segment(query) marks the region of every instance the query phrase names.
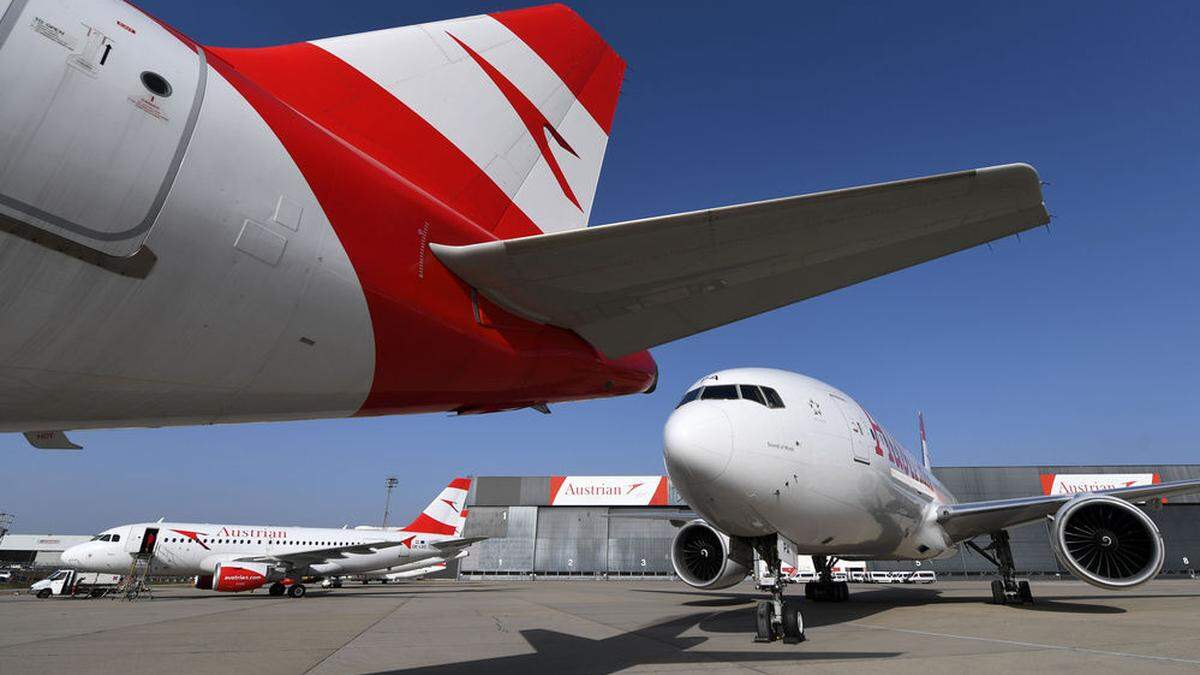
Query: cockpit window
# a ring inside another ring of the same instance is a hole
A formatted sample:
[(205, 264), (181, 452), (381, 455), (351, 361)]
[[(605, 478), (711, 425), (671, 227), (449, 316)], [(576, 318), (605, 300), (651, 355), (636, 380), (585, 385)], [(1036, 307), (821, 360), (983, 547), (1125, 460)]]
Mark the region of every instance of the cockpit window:
[(762, 387), (762, 392), (766, 399), (767, 406), (770, 408), (785, 408), (784, 403), (778, 393), (772, 388), (766, 387)]
[(677, 408), (698, 398), (703, 388), (700, 387), (687, 392), (676, 406)]
[(115, 534), (111, 535), (111, 541), (115, 542), (119, 542), (120, 540), (120, 535), (118, 534)]
[(106, 534), (101, 536), (99, 540), (102, 541), (107, 542), (111, 540), (111, 536), (110, 534)]
[(758, 386), (752, 385), (739, 385), (740, 392), (743, 399), (753, 401), (761, 405), (765, 406), (767, 405), (763, 395)]
[(702, 400), (735, 400), (739, 398), (736, 385), (716, 385), (704, 387), (701, 397)]

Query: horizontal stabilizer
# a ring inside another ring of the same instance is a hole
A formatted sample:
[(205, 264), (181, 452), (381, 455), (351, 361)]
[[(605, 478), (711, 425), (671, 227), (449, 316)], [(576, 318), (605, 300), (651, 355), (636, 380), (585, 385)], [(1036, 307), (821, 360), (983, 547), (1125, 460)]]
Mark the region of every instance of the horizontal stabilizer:
[(496, 303), (531, 320), (574, 330), (609, 357), (623, 356), (1045, 224), (1049, 219), (1043, 204), (1039, 175), (1027, 164), (1014, 164), (534, 236), (461, 246), (431, 245), (438, 258), (462, 279)]

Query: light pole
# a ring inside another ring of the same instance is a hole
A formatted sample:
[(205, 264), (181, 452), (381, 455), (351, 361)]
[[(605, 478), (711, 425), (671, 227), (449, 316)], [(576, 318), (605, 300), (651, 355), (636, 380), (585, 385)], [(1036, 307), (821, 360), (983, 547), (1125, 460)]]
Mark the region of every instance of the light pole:
[(393, 476), (389, 476), (385, 482), (387, 493), (387, 497), (385, 503), (385, 509), (383, 517), (382, 527), (386, 529), (390, 506), (390, 500), (392, 491), (398, 484), (398, 479)]

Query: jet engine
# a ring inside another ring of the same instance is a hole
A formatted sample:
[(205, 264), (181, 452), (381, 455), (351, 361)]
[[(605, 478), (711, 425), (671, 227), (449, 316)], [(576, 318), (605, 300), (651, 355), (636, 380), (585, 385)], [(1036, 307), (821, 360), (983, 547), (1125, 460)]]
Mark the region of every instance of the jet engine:
[(1121, 590), (1142, 584), (1154, 578), (1161, 570), (1165, 557), (1163, 541), (1156, 525), (1142, 510), (1127, 501), (1107, 496), (1089, 496), (1067, 502), (1054, 517), (1052, 543), (1059, 561), (1076, 577), (1092, 585), (1109, 590)]
[(212, 590), (213, 586), (213, 576), (211, 573), (206, 575), (197, 575), (194, 579), (194, 588), (202, 590)]
[(703, 589), (720, 589), (732, 586), (743, 580), (751, 571), (753, 563), (753, 552), (749, 542), (741, 538), (727, 536), (700, 519), (684, 525), (677, 533), (671, 546), (671, 561), (677, 575), (688, 585)]
[(269, 582), (279, 580), (283, 576), (275, 571), (271, 565), (260, 563), (220, 563), (216, 567), (212, 580), (212, 590), (223, 592), (239, 592), (258, 588)]

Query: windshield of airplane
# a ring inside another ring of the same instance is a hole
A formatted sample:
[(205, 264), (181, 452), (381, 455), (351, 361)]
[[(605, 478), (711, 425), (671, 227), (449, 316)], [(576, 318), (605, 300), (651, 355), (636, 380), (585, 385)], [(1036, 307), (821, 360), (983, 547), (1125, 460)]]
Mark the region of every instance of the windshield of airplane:
[(733, 400), (742, 399), (754, 402), (767, 408), (778, 409), (785, 407), (781, 398), (775, 389), (768, 387), (756, 385), (712, 385), (695, 388), (686, 393), (676, 407), (677, 408), (696, 400)]

